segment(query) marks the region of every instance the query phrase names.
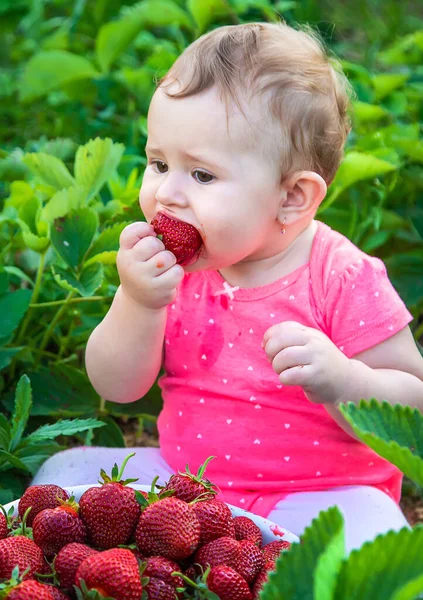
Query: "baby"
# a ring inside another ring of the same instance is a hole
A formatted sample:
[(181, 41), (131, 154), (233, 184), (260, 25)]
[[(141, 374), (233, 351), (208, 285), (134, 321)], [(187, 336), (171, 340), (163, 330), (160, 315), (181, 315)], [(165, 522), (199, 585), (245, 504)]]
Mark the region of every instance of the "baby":
[[(137, 456), (128, 463), (126, 477), (139, 477), (139, 483), (150, 483), (157, 473), (162, 483), (188, 463), (193, 471), (209, 456), (213, 456), (206, 475), (221, 488), (221, 499), (267, 517), (299, 535), (320, 511), (337, 504), (345, 515), (348, 550), (383, 532), (408, 525), (398, 506), (402, 477), (398, 469), (356, 439), (337, 408), (339, 402), (373, 398), (423, 408), (423, 363), (407, 324), (413, 319), (390, 283), (383, 262), (360, 251), (349, 240), (314, 218), (341, 161), (348, 131), (349, 86), (336, 61), (329, 59), (315, 35), (282, 24), (251, 23), (218, 28), (191, 44), (159, 83), (148, 112), (147, 164), (140, 193), (140, 205), (146, 220), (130, 224), (121, 234), (117, 265), (121, 283), (109, 311), (88, 340), (85, 363), (92, 385), (103, 398), (118, 403), (133, 402), (147, 393), (159, 374), (164, 406), (158, 420), (160, 448), (136, 448)], [(72, 485), (96, 482), (100, 467), (108, 470), (128, 453), (128, 449), (83, 448), (66, 451), (49, 459), (33, 481)], [(151, 224), (159, 220), (177, 231), (194, 231), (201, 244), (189, 258), (182, 260), (167, 248)]]

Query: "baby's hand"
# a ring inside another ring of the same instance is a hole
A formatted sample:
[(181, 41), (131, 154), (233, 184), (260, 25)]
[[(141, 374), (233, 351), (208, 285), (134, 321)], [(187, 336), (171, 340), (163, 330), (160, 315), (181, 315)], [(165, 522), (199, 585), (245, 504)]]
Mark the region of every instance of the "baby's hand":
[(126, 227), (122, 232), (120, 238), (120, 248), (117, 255), (117, 265), (123, 293), (140, 305), (152, 309), (160, 309), (165, 307), (175, 299), (177, 287), (184, 277), (184, 270), (181, 266), (176, 264), (176, 259), (173, 253), (166, 250), (163, 242), (159, 239), (151, 226), (145, 222), (136, 222)]
[(325, 334), (316, 329), (304, 326), (296, 322), (288, 321), (270, 327), (265, 333), (263, 339), (263, 348), (274, 370), (278, 374), (281, 383), (288, 386), (302, 386), (309, 400), (315, 403), (327, 403), (334, 404), (344, 396), (350, 370), (350, 361), (334, 344)]

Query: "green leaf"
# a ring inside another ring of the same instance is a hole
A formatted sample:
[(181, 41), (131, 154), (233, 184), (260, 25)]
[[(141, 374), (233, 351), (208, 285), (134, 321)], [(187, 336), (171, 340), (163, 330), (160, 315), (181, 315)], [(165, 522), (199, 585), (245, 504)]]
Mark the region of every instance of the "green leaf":
[[(41, 367), (38, 371), (28, 372), (31, 381), (33, 402), (31, 416), (43, 416), (67, 418), (76, 416), (87, 417), (96, 415), (99, 407), (99, 397), (93, 388), (85, 372), (66, 364), (56, 365), (52, 363), (49, 368)], [(9, 394), (2, 398), (2, 403), (9, 412), (13, 411), (14, 400), (13, 395)], [(117, 405), (109, 403), (117, 407), (124, 406), (132, 407), (134, 403), (127, 405)], [(81, 398), (85, 399), (82, 403)]]
[(63, 217), (54, 220), (54, 225), (51, 229), (51, 241), (56, 251), (67, 264), (74, 270), (81, 266), (83, 260), (92, 242), (98, 227), (98, 216), (96, 212), (89, 208), (81, 208), (76, 211), (72, 211)]
[(32, 405), (32, 400), (31, 383), (27, 375), (22, 375), (18, 383), (16, 388), (14, 413), (12, 418), (11, 439), (9, 450), (13, 452), (20, 442), (28, 421)]
[(145, 0), (127, 8), (118, 20), (107, 23), (100, 28), (96, 41), (96, 58), (103, 72), (107, 72), (112, 64), (126, 49), (130, 45), (141, 30), (151, 27), (165, 27), (170, 25), (191, 28), (191, 22), (186, 12), (175, 3), (170, 0)]
[(96, 195), (118, 167), (125, 148), (122, 144), (115, 143), (109, 138), (104, 139), (96, 138), (90, 140), (87, 144), (79, 147), (76, 153), (74, 170), (76, 179), (78, 184), (86, 188), (89, 199)]
[(94, 263), (100, 263), (104, 265), (115, 265), (116, 263), (117, 251), (107, 251), (96, 255), (86, 261), (85, 264), (86, 266), (90, 265)]
[(416, 598), (421, 598), (421, 594), (423, 593), (423, 574), (405, 584), (402, 588), (395, 593), (391, 600), (416, 600)]
[[(11, 362), (15, 355), (19, 353), (22, 349), (22, 347), (14, 347), (10, 348), (0, 348), (0, 371), (4, 369), (9, 366)], [(0, 300), (0, 306), (1, 304), (1, 298)], [(1, 336), (1, 329), (0, 334)]]
[(52, 224), (55, 219), (63, 217), (72, 211), (76, 211), (86, 205), (87, 197), (87, 191), (83, 188), (79, 186), (74, 186), (59, 191), (52, 197), (42, 210), (40, 215), (40, 219), (48, 223)]
[(130, 224), (130, 220), (125, 222), (121, 222), (114, 225), (103, 230), (92, 245), (87, 256), (87, 260), (101, 253), (119, 250), (119, 239), (121, 233), (126, 226)]
[(106, 447), (119, 447), (123, 448), (126, 446), (124, 437), (121, 430), (114, 419), (110, 417), (100, 417), (100, 420), (106, 425), (100, 429), (96, 430), (93, 441), (93, 445), (97, 446)]
[(423, 164), (423, 141), (417, 141), (407, 140), (399, 140), (398, 143), (399, 147), (414, 161)]
[(367, 542), (358, 550), (351, 552), (348, 561), (345, 561), (339, 574), (334, 600), (394, 600), (397, 592), (403, 589), (405, 585), (422, 577), (423, 567), (423, 526), (417, 526), (413, 531), (405, 528), (397, 532), (391, 531), (384, 535), (380, 535), (372, 542)]
[(33, 251), (41, 253), (45, 251), (48, 247), (50, 243), (49, 237), (45, 236), (41, 236), (36, 234), (32, 232), (27, 224), (22, 220), (20, 220), (19, 223), (21, 227), (23, 240), (27, 247)]
[(80, 279), (77, 279), (70, 271), (66, 271), (57, 266), (52, 268), (53, 275), (56, 282), (64, 289), (68, 291), (73, 291), (84, 297), (92, 296), (97, 289), (101, 286), (104, 276), (104, 269), (102, 264), (97, 262), (89, 265), (85, 267), (81, 274)]
[(389, 111), (384, 108), (380, 106), (367, 103), (359, 101), (353, 103), (354, 112), (354, 116), (358, 121), (360, 123), (366, 123), (376, 121), (385, 118), (390, 115)]
[(216, 18), (230, 14), (230, 9), (228, 4), (223, 0), (187, 0), (187, 7), (193, 16), (199, 29), (200, 33), (204, 32), (208, 27)]
[(0, 471), (4, 471), (9, 470), (13, 468), (16, 468), (21, 471), (28, 472), (28, 469), (24, 462), (23, 462), (18, 458), (11, 453), (0, 449)]
[(389, 73), (385, 74), (380, 74), (374, 75), (372, 80), (373, 86), (375, 90), (375, 100), (379, 101), (386, 97), (399, 88), (403, 87), (409, 78), (409, 74), (402, 74)]
[(26, 154), (22, 160), (36, 176), (41, 182), (50, 185), (58, 190), (75, 185), (75, 181), (73, 177), (69, 172), (65, 164), (57, 157), (40, 152)]
[(423, 296), (423, 280), (422, 276), (423, 268), (423, 254), (422, 250), (417, 250), (402, 254), (402, 253), (393, 254), (385, 259), (385, 263), (388, 269), (389, 276), (393, 284), (400, 294), (402, 298), (409, 308), (416, 306), (420, 303)]
[(60, 89), (65, 85), (70, 83), (87, 79), (93, 79), (99, 76), (99, 74), (90, 61), (85, 58), (63, 50), (53, 50), (49, 51), (42, 51), (35, 55), (26, 63), (20, 85), (20, 97), (23, 102), (28, 102), (45, 95), (53, 90)]
[(46, 440), (54, 439), (59, 436), (65, 435), (66, 436), (71, 436), (81, 432), (100, 427), (104, 427), (105, 423), (93, 418), (87, 419), (59, 420), (56, 423), (44, 425), (40, 427), (26, 438), (26, 442), (31, 443)]
[(269, 574), (269, 578), (260, 595), (260, 600), (331, 600), (336, 583), (336, 579), (345, 555), (343, 517), (337, 507), (332, 507), (325, 511), (321, 511), (302, 535), (301, 543), (294, 543), (288, 552), (283, 553), (276, 561), (276, 570)]
[(0, 338), (6, 338), (10, 337), (18, 326), (21, 320), (27, 311), (32, 295), (31, 291), (26, 289), (19, 289), (19, 290), (0, 296)]
[(31, 475), (35, 475), (41, 466), (49, 457), (63, 449), (66, 449), (54, 441), (40, 441), (18, 448), (15, 453), (15, 454), (27, 468)]
[(423, 416), (418, 409), (413, 409), (408, 406), (398, 405), (393, 406), (386, 402), (380, 403), (373, 399), (369, 402), (361, 401), (358, 406), (353, 403), (341, 404), (339, 408), (342, 414), (351, 425), (354, 431), (363, 442), (384, 458), (396, 466), (406, 475), (419, 485), (423, 487)]
[(33, 287), (34, 287), (34, 283), (33, 281), (27, 274), (17, 267), (13, 266), (4, 266), (3, 269), (8, 273), (17, 277), (22, 280), (26, 281), (28, 283)]
[(7, 419), (3, 413), (0, 413), (0, 449), (6, 450), (9, 448), (11, 432), (11, 428), (9, 423)]
[(396, 170), (396, 167), (390, 163), (375, 157), (371, 155), (355, 151), (350, 151), (345, 157), (338, 170), (330, 189), (330, 194), (320, 207), (319, 212), (322, 212), (330, 206), (336, 199), (342, 191), (360, 181), (374, 178), (389, 172)]

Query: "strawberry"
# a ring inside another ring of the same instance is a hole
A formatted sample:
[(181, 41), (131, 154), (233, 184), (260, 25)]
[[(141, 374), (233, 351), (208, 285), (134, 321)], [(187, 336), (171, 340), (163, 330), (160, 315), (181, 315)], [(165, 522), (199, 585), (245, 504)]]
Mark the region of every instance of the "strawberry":
[(258, 547), (262, 547), (263, 539), (262, 534), (260, 529), (250, 518), (243, 516), (238, 516), (233, 519), (235, 530), (235, 535), (236, 539), (240, 541), (245, 539), (251, 541), (257, 545)]
[(249, 584), (253, 582), (265, 564), (265, 559), (261, 550), (251, 540), (243, 540), (238, 542), (240, 549), (240, 556), (234, 568)]
[(183, 587), (184, 583), (181, 577), (176, 577), (171, 574), (178, 571), (179, 571), (179, 565), (173, 561), (160, 556), (151, 556), (146, 559), (145, 563), (145, 567), (142, 572), (142, 576), (146, 577), (159, 579), (174, 588), (174, 594), (177, 587)]
[(37, 572), (42, 572), (45, 563), (41, 549), (37, 546), (35, 542), (27, 537), (21, 536), (10, 537), (0, 540), (0, 579), (11, 579), (14, 568), (18, 565), (20, 573), (29, 570), (23, 575), (22, 579), (32, 579)]
[(247, 582), (233, 569), (225, 565), (219, 565), (212, 568), (211, 569), (206, 580), (207, 582), (208, 589), (216, 594), (220, 600), (252, 600), (252, 596)]
[(208, 566), (212, 567), (223, 564), (235, 568), (240, 558), (241, 553), (239, 543), (233, 537), (221, 537), (206, 544), (198, 549), (194, 557), (193, 562), (199, 565), (205, 569)]
[(174, 496), (186, 502), (190, 502), (201, 496), (202, 499), (211, 499), (218, 493), (214, 485), (208, 479), (204, 478), (204, 473), (208, 463), (215, 457), (211, 456), (200, 466), (196, 475), (191, 473), (188, 465), (186, 465), (186, 471), (172, 475), (165, 486), (157, 486), (164, 492), (174, 491)]
[(281, 540), (276, 540), (265, 545), (262, 549), (265, 559), (275, 561), (279, 555), (283, 552), (287, 551), (291, 547), (291, 543), (287, 541)]
[(45, 587), (48, 587), (52, 596), (54, 600), (68, 600), (71, 598), (61, 590), (55, 586), (49, 585), (46, 584)]
[(276, 566), (274, 561), (267, 560), (263, 568), (262, 568), (255, 581), (252, 589), (253, 599), (258, 600), (261, 591), (264, 585), (268, 579), (269, 572), (275, 570)]
[(151, 577), (145, 587), (143, 584), (143, 593), (145, 592), (146, 597), (149, 600), (175, 600), (175, 598), (180, 597), (175, 595), (175, 589), (170, 585), (166, 583), (162, 580), (157, 578)]
[(56, 577), (61, 588), (72, 590), (75, 583), (75, 578), (77, 570), (82, 561), (90, 555), (98, 553), (96, 550), (84, 544), (78, 543), (70, 543), (60, 549), (54, 560), (54, 568)]
[(7, 600), (55, 600), (50, 586), (42, 584), (34, 580), (25, 580), (12, 588), (10, 592), (6, 595)]
[(1, 512), (0, 513), (0, 539), (2, 539), (6, 538), (9, 532), (7, 516)]
[(138, 562), (129, 549), (113, 548), (88, 556), (79, 566), (76, 574), (77, 594), (78, 600), (81, 600), (88, 595), (89, 590), (97, 590), (102, 596), (109, 597), (121, 600), (140, 600), (142, 591), (142, 587)]
[(100, 487), (90, 487), (81, 497), (79, 503), (81, 516), (86, 526), (91, 544), (101, 549), (107, 549), (128, 543), (136, 527), (141, 511), (134, 489), (125, 486), (138, 480), (136, 479), (122, 480), (123, 471), (128, 461), (135, 453), (126, 456), (120, 471), (115, 463), (110, 477), (101, 469), (101, 475), (103, 479)]
[(51, 556), (59, 552), (62, 547), (72, 542), (85, 543), (87, 536), (86, 528), (78, 513), (78, 504), (71, 499), (67, 501), (60, 500), (61, 505), (53, 509), (45, 509), (38, 513), (33, 523), (33, 535), (35, 543), (40, 547), (46, 556)]
[(49, 508), (53, 509), (60, 505), (59, 499), (65, 500), (69, 500), (69, 494), (59, 486), (51, 484), (47, 485), (36, 485), (28, 487), (21, 498), (18, 505), (18, 513), (21, 520), (28, 508), (32, 507), (27, 517), (27, 525), (31, 527), (36, 516), (40, 511)]
[(193, 502), (192, 507), (198, 518), (200, 523), (200, 544), (204, 544), (223, 536), (235, 537), (235, 529), (231, 511), (225, 503), (217, 499)]
[(200, 523), (192, 507), (187, 503), (177, 498), (163, 495), (159, 496), (154, 492), (157, 476), (153, 481), (147, 500), (142, 496), (137, 497), (143, 507), (135, 533), (135, 540), (140, 552), (147, 556), (159, 555), (172, 560), (181, 560), (193, 554), (199, 544), (200, 534)]
[(201, 248), (203, 244), (202, 238), (195, 227), (182, 221), (169, 217), (163, 213), (157, 213), (151, 222), (151, 224), (156, 234), (161, 237), (165, 248), (174, 254), (178, 264), (185, 266), (192, 263)]

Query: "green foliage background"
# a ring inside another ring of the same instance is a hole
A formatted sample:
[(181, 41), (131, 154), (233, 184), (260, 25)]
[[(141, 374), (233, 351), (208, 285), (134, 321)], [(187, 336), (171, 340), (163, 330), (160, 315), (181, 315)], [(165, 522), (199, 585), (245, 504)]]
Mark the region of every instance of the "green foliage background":
[(135, 418), (141, 427), (153, 427), (161, 402), (156, 386), (146, 397), (130, 405), (113, 405), (98, 397), (86, 378), (83, 356), (87, 338), (107, 310), (118, 284), (115, 261), (120, 231), (131, 221), (141, 219), (137, 198), (145, 163), (146, 117), (155, 79), (164, 74), (187, 44), (217, 25), (284, 18), (289, 24), (308, 23), (318, 30), (331, 50), (339, 56), (355, 90), (354, 129), (349, 138), (344, 161), (317, 217), (351, 238), (360, 248), (385, 260), (390, 277), (415, 318), (412, 327), (417, 341), (423, 337), (423, 143), (421, 138), (423, 114), (423, 18), (419, 2), (359, 0), (355, 2), (243, 0), (142, 0), (138, 2), (105, 0), (0, 0), (1, 38), (0, 85), (0, 381), (0, 502), (18, 495), (40, 461), (25, 465), (7, 444), (6, 423), (14, 409), (15, 387), (25, 372), (33, 387), (28, 432), (61, 419), (93, 417), (104, 423), (44, 445), (42, 459), (70, 443), (123, 446), (122, 421)]

